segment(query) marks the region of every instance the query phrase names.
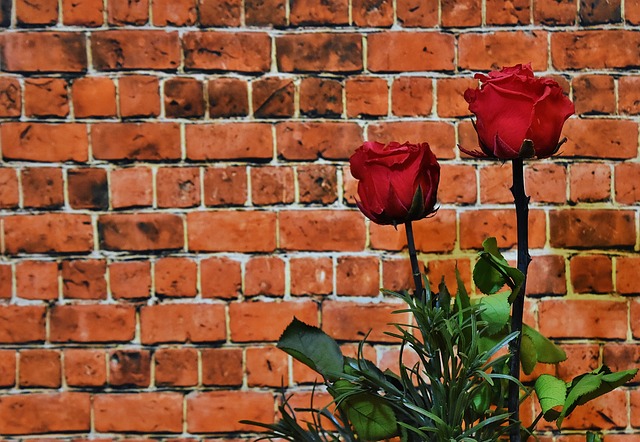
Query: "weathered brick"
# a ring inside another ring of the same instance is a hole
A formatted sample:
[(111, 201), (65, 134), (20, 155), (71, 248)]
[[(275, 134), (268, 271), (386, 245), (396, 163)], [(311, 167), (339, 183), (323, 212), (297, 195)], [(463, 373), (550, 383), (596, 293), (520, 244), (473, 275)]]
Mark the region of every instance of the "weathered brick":
[(144, 213), (130, 214), (116, 214), (100, 215), (98, 222), (101, 248), (108, 250), (128, 250), (132, 251), (181, 249), (184, 244), (182, 218), (178, 215), (166, 213)]
[(56, 350), (40, 349), (24, 349), (19, 352), (19, 379), (18, 383), (21, 388), (32, 388), (36, 387), (49, 388), (59, 388), (61, 385), (61, 367), (60, 352)]
[(154, 0), (152, 3), (153, 24), (157, 26), (190, 26), (196, 24), (198, 17), (197, 0)]
[(245, 0), (244, 3), (245, 9), (244, 13), (245, 17), (245, 23), (250, 26), (265, 26), (280, 27), (285, 26), (287, 21), (286, 12), (287, 9), (285, 0)]
[(142, 307), (140, 311), (141, 342), (145, 344), (152, 344), (170, 342), (190, 342), (194, 343), (224, 341), (226, 336), (225, 315), (225, 306), (221, 304), (184, 304), (161, 304)]
[(221, 206), (244, 205), (247, 200), (247, 174), (246, 167), (242, 166), (229, 166), (225, 167), (214, 167), (206, 168), (204, 172), (204, 203), (208, 206)]
[(165, 113), (167, 117), (184, 118), (204, 117), (204, 105), (203, 84), (195, 78), (172, 78), (164, 82), (164, 101)]
[[(374, 123), (368, 126), (368, 139), (377, 141), (385, 144), (394, 141), (400, 142), (409, 141), (415, 143), (428, 142), (433, 153), (440, 159), (451, 159), (455, 157), (455, 130), (453, 125), (448, 122), (442, 121), (391, 121), (387, 122)], [(410, 136), (410, 141), (406, 138)]]
[(280, 123), (276, 125), (276, 141), (279, 155), (289, 160), (311, 160), (320, 157), (331, 160), (340, 159), (347, 159), (363, 141), (362, 130), (356, 123), (350, 122), (292, 122)]
[(294, 101), (295, 89), (294, 84), (292, 79), (273, 77), (263, 77), (252, 82), (253, 113), (256, 118), (275, 118), (292, 117), (295, 110), (295, 105)]
[(247, 382), (248, 386), (253, 387), (280, 387), (288, 385), (288, 368), (287, 355), (274, 346), (269, 347), (251, 347), (246, 349), (246, 360)]
[(98, 432), (140, 432), (144, 433), (155, 432), (177, 433), (182, 432), (183, 394), (175, 392), (135, 392), (137, 393), (114, 394), (98, 394), (93, 397), (93, 404), (95, 427)]
[[(505, 66), (510, 66), (525, 60), (530, 61), (534, 70), (547, 70), (547, 32), (537, 30), (528, 32), (516, 31), (501, 31), (479, 34), (475, 33), (461, 34), (458, 40), (459, 51), (458, 55), (459, 59), (458, 64), (460, 68), (475, 70), (486, 70), (499, 69)], [(490, 53), (490, 57), (485, 56)]]
[(433, 92), (432, 79), (427, 77), (400, 76), (394, 79), (391, 90), (392, 114), (399, 116), (426, 116), (430, 114), (432, 110), (433, 100)]
[(184, 387), (197, 385), (198, 381), (198, 353), (196, 349), (188, 348), (159, 348), (154, 355), (154, 363), (155, 379), (156, 385), (171, 387)]
[(135, 332), (135, 308), (131, 306), (113, 305), (87, 305), (56, 305), (50, 309), (50, 334), (49, 339), (53, 342), (79, 342), (83, 343), (96, 342), (126, 342), (133, 339)]
[(13, 291), (12, 270), (11, 264), (2, 264), (0, 267), (0, 299), (10, 299), (12, 295)]
[(285, 211), (279, 213), (279, 229), (280, 247), (287, 250), (328, 251), (332, 250), (343, 251), (354, 251), (363, 250), (365, 245), (365, 232), (364, 219), (359, 212), (346, 211), (311, 210), (313, 211)]
[(635, 246), (636, 238), (635, 217), (633, 211), (621, 210), (603, 210), (572, 209), (550, 211), (550, 243), (552, 247), (575, 248), (628, 248)]
[(452, 71), (454, 67), (454, 47), (455, 41), (452, 35), (434, 32), (391, 32), (385, 33), (369, 34), (368, 39), (368, 49), (367, 53), (368, 67), (372, 72), (439, 71)]
[(4, 209), (19, 207), (19, 188), (17, 170), (10, 168), (0, 168), (0, 207)]
[(0, 125), (0, 134), (2, 146), (2, 153), (5, 159), (44, 162), (63, 162), (67, 161), (84, 162), (88, 161), (88, 139), (86, 125), (79, 123), (49, 124), (42, 123), (8, 122)]
[(242, 3), (240, 0), (198, 0), (199, 21), (202, 26), (209, 27), (233, 27), (241, 25)]
[[(253, 426), (238, 422), (245, 419), (268, 423), (274, 423), (274, 415), (273, 411), (274, 399), (273, 394), (269, 392), (237, 391), (192, 392), (186, 397), (186, 418), (188, 431), (193, 433), (216, 432), (230, 432), (244, 430), (254, 430)], [(215, 410), (212, 415), (211, 410)]]
[(160, 114), (159, 80), (157, 77), (145, 75), (130, 75), (119, 78), (119, 96), (120, 114), (123, 118), (138, 117), (154, 117)]
[(569, 140), (561, 147), (563, 156), (572, 157), (625, 159), (637, 157), (638, 152), (638, 145), (637, 141), (638, 131), (637, 123), (627, 120), (601, 119), (570, 119), (565, 123), (564, 134)]
[[(9, 72), (59, 72), (80, 73), (87, 70), (87, 62), (85, 36), (81, 33), (75, 32), (47, 32), (34, 32), (6, 33), (3, 37), (3, 50), (0, 56), (2, 62), (3, 70)], [(29, 53), (29, 57), (21, 56), (25, 53)]]
[(237, 348), (205, 348), (201, 350), (202, 372), (202, 384), (208, 386), (238, 386), (242, 385), (243, 379), (243, 374), (242, 370), (243, 362), (243, 349)]
[(390, 27), (393, 23), (393, 2), (389, 0), (353, 0), (352, 5), (353, 23), (358, 26), (369, 27)]
[(159, 122), (145, 123), (100, 123), (92, 125), (91, 135), (93, 152), (95, 158), (103, 160), (145, 160), (154, 161), (179, 159), (181, 155), (180, 140), (180, 128), (177, 123)]
[(121, 25), (144, 25), (149, 20), (149, 0), (109, 0), (107, 7), (107, 19), (109, 24), (118, 26)]
[(609, 293), (613, 291), (612, 274), (612, 261), (610, 257), (603, 255), (578, 255), (570, 258), (571, 282), (576, 293)]
[(62, 170), (58, 168), (26, 168), (22, 170), (21, 176), (23, 199), (23, 207), (46, 209), (53, 209), (60, 208), (64, 203), (64, 186)]
[(295, 0), (291, 2), (290, 13), (290, 21), (292, 25), (300, 26), (309, 25), (344, 25), (348, 24), (349, 18), (349, 2), (346, 0), (331, 0), (327, 1), (317, 0)]
[(276, 214), (272, 212), (260, 211), (213, 211), (209, 212), (192, 212), (187, 215), (187, 228), (189, 240), (189, 251), (214, 251), (269, 252), (275, 250), (276, 244)]
[(278, 70), (282, 72), (330, 72), (341, 73), (361, 71), (363, 67), (362, 52), (362, 42), (360, 34), (342, 33), (338, 34), (322, 33), (308, 33), (304, 34), (290, 34), (276, 37), (276, 55)]
[[(599, 300), (566, 299), (568, 300), (544, 300), (538, 304), (540, 332), (545, 336), (552, 338), (578, 338), (625, 339), (627, 332), (627, 305), (623, 302)], [(570, 317), (572, 321), (566, 321)]]
[(616, 289), (618, 293), (625, 295), (640, 293), (640, 286), (637, 282), (637, 276), (640, 269), (640, 257), (629, 256), (627, 257), (620, 257), (616, 258), (616, 272), (615, 276), (616, 280)]
[(611, 170), (609, 166), (605, 164), (591, 163), (579, 163), (571, 165), (569, 174), (570, 186), (570, 201), (575, 202), (593, 202), (609, 200), (611, 195)]
[[(630, 68), (637, 65), (637, 53), (640, 46), (640, 35), (632, 31), (622, 30), (587, 30), (583, 31), (553, 33), (551, 37), (551, 58), (553, 66), (559, 70), (618, 68)], [(593, 48), (608, 48), (603, 51), (594, 51)], [(624, 40), (624, 45), (615, 44)]]
[(124, 299), (147, 298), (150, 296), (151, 282), (151, 266), (149, 261), (125, 261), (121, 262), (112, 262), (109, 266), (109, 277), (111, 293), (114, 298), (118, 299), (122, 298)]
[(279, 296), (284, 295), (285, 289), (285, 264), (283, 260), (278, 257), (272, 256), (256, 256), (246, 263), (245, 278), (245, 295), (250, 296), (262, 295)]
[(247, 33), (243, 32), (227, 33), (212, 31), (205, 31), (201, 32), (189, 32), (183, 36), (184, 62), (185, 69), (194, 70), (233, 71), (251, 73), (267, 72), (271, 64), (271, 40), (268, 34), (262, 33)]
[(336, 167), (329, 165), (305, 165), (297, 168), (297, 175), (299, 202), (304, 203), (312, 203), (327, 205), (332, 203), (337, 200), (337, 180)]
[(45, 340), (45, 316), (46, 312), (44, 306), (34, 306), (0, 305), (0, 342), (9, 344), (35, 342)]
[(138, 69), (161, 70), (174, 70), (180, 65), (180, 50), (178, 33), (161, 30), (108, 30), (92, 33), (91, 38), (91, 49), (93, 56), (93, 66), (99, 71), (113, 71)]
[(156, 178), (157, 206), (161, 208), (184, 208), (193, 207), (199, 205), (201, 200), (200, 189), (200, 173), (198, 168), (182, 167), (177, 167), (173, 168), (167, 167), (157, 169)]
[[(231, 338), (232, 342), (248, 342), (277, 341), (285, 327), (290, 323), (294, 316), (304, 323), (318, 326), (318, 305), (310, 300), (297, 301), (268, 302), (256, 301), (235, 302), (230, 304), (229, 311)], [(260, 327), (250, 326), (260, 322)]]
[(233, 123), (194, 124), (186, 126), (186, 149), (188, 158), (194, 160), (254, 159), (261, 160), (271, 159), (273, 155), (273, 144), (270, 124), (256, 123)]
[(397, 0), (397, 20), (405, 27), (422, 27), (429, 28), (437, 26), (439, 23), (439, 2), (436, 0)]
[(63, 261), (61, 268), (62, 284), (62, 290), (64, 298), (75, 299), (106, 299), (107, 295), (107, 285), (105, 276), (106, 270), (106, 261), (97, 259), (89, 260), (69, 260)]
[(16, 295), (21, 298), (29, 299), (54, 300), (58, 298), (58, 263), (51, 261), (45, 261), (25, 260), (16, 264), (15, 270), (16, 280)]
[(252, 201), (252, 205), (265, 205), (286, 203), (290, 203), (294, 201), (294, 173), (292, 168), (283, 166), (265, 166), (260, 168), (252, 167), (250, 173), (251, 179)]
[(90, 252), (93, 248), (93, 230), (90, 216), (82, 214), (60, 213), (48, 213), (39, 215), (12, 215), (4, 218), (5, 240), (5, 246), (6, 252), (11, 254), (28, 253), (79, 253)]
[(336, 277), (336, 291), (338, 295), (353, 296), (378, 296), (380, 289), (379, 260), (375, 257), (342, 256), (337, 260)]
[(640, 172), (640, 165), (636, 163), (622, 163), (615, 166), (615, 198), (618, 203), (625, 204), (633, 204), (640, 201), (640, 183), (636, 182)]
[(150, 207), (153, 203), (153, 173), (151, 169), (147, 167), (129, 167), (131, 168), (115, 169), (110, 172), (109, 180), (111, 193), (111, 204), (113, 209), (120, 209), (136, 207)]
[(479, 0), (443, 0), (441, 3), (441, 23), (443, 27), (469, 27), (482, 25), (482, 2)]
[(106, 170), (94, 168), (82, 168), (80, 169), (71, 169), (67, 171), (68, 195), (68, 201), (70, 206), (74, 209), (87, 209), (104, 210), (108, 208), (109, 204), (109, 196), (107, 175)]
[(321, 257), (300, 257), (298, 258), (291, 258), (289, 263), (290, 269), (290, 277), (291, 283), (290, 288), (291, 294), (295, 296), (312, 295), (329, 295), (333, 293), (333, 262), (331, 258)]
[(73, 0), (62, 0), (62, 20), (65, 25), (93, 27), (97, 27), (103, 24), (103, 2), (100, 0), (83, 0), (81, 3)]
[(388, 110), (388, 85), (386, 79), (375, 77), (354, 77), (356, 76), (347, 79), (345, 83), (346, 111), (348, 117), (357, 117), (361, 116), (368, 117), (383, 116), (387, 114)]
[(24, 91), (25, 115), (33, 117), (45, 117), (50, 116), (64, 117), (69, 114), (69, 100), (67, 86), (67, 80), (60, 78), (48, 78), (30, 78), (25, 80)]
[(16, 358), (17, 352), (13, 350), (0, 350), (0, 387), (11, 387), (15, 386), (16, 382)]
[(20, 84), (16, 78), (6, 77), (0, 77), (0, 117), (20, 117), (22, 106), (22, 96)]
[(530, 23), (530, 2), (526, 0), (518, 0), (507, 2), (499, 0), (486, 0), (486, 23), (489, 25), (526, 25)]
[(621, 10), (621, 0), (611, 0), (604, 2), (597, 2), (586, 0), (580, 0), (579, 16), (580, 24), (585, 26), (597, 24), (616, 23), (622, 21)]
[(237, 299), (242, 291), (242, 270), (240, 262), (223, 256), (224, 257), (213, 257), (202, 260), (200, 264), (200, 276), (202, 296), (207, 298)]
[(19, 25), (51, 25), (57, 22), (58, 18), (58, 2), (55, 0), (17, 0), (15, 3), (16, 18)]
[(177, 257), (165, 257), (158, 260), (154, 265), (155, 277), (155, 289), (156, 295), (170, 297), (195, 297), (197, 293), (197, 266), (196, 262), (190, 259)]
[(533, 13), (534, 23), (553, 26), (566, 25), (572, 25), (576, 22), (577, 12), (577, 0), (537, 0), (533, 2)]
[(107, 374), (104, 351), (100, 350), (82, 349), (65, 349), (63, 353), (64, 355), (64, 377), (67, 385), (75, 387), (100, 387), (106, 385)]
[(526, 291), (527, 295), (563, 295), (567, 293), (566, 280), (565, 260), (563, 256), (554, 255), (537, 255), (532, 258), (528, 271)]
[(391, 342), (397, 339), (383, 333), (390, 332), (396, 329), (390, 323), (408, 324), (408, 317), (406, 313), (394, 314), (392, 312), (399, 309), (399, 305), (387, 303), (370, 304), (336, 301), (328, 301), (323, 304), (323, 316), (322, 329), (336, 340), (341, 341), (361, 341), (368, 333), (367, 342)]
[(245, 116), (249, 115), (248, 88), (246, 80), (231, 78), (217, 78), (208, 80), (207, 87), (209, 110), (209, 114), (211, 118)]
[(127, 349), (119, 349), (110, 351), (108, 358), (109, 376), (109, 385), (117, 387), (149, 387), (151, 380), (151, 356), (149, 350)]
[(531, 197), (531, 201), (535, 202), (550, 203), (563, 203), (567, 200), (566, 189), (567, 172), (564, 166), (557, 164), (531, 163), (525, 170), (525, 183), (526, 193)]
[[(413, 223), (415, 245), (417, 250), (425, 252), (441, 252), (453, 250), (456, 240), (456, 215), (454, 211), (450, 210), (439, 210), (435, 216), (422, 220)], [(375, 249), (396, 250), (400, 250), (406, 247), (406, 236), (403, 225), (394, 230), (391, 226), (383, 226), (371, 223), (369, 226), (371, 247)]]
[(576, 114), (611, 114), (615, 113), (616, 107), (616, 102), (613, 77), (605, 75), (582, 75), (573, 79), (572, 83), (573, 89), (573, 97)]

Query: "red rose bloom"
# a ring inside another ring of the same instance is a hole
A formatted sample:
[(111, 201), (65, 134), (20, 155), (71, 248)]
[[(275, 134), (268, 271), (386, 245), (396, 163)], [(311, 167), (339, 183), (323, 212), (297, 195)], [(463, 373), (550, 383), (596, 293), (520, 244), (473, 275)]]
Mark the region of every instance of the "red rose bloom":
[(531, 157), (546, 158), (556, 153), (560, 146), (559, 140), (564, 122), (574, 113), (574, 105), (564, 94), (557, 82), (548, 78), (535, 78), (530, 64), (524, 65), (519, 64), (512, 67), (506, 67), (499, 71), (474, 75), (482, 84), (478, 89), (468, 89), (463, 96), (469, 104), (469, 109), (477, 117), (474, 125), (478, 135), (479, 145), (482, 151), (469, 151), (459, 146), (463, 152), (476, 157), (491, 157), (506, 160), (521, 157)]
[(440, 168), (435, 156), (427, 143), (416, 144), (391, 142), (387, 145), (375, 142), (365, 142), (350, 158), (351, 173), (358, 181), (358, 207), (369, 219), (378, 224), (391, 224), (395, 225), (424, 218), (435, 211), (437, 188), (439, 182)]

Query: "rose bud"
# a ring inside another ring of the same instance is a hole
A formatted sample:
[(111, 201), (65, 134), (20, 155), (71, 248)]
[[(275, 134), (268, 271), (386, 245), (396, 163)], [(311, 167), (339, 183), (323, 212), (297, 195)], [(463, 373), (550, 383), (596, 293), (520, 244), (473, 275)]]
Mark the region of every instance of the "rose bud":
[(505, 67), (501, 70), (491, 72), (487, 75), (476, 73), (475, 78), (480, 80), (481, 86), (476, 89), (468, 89), (463, 96), (469, 104), (469, 110), (476, 115), (475, 127), (481, 152), (476, 150), (471, 151), (459, 146), (462, 151), (474, 157), (490, 157), (505, 160), (517, 158), (546, 158), (555, 154), (564, 141), (559, 141), (563, 124), (574, 112), (574, 105), (564, 94), (557, 82), (548, 78), (536, 78), (529, 63), (525, 66), (519, 64), (512, 67)]
[(413, 144), (392, 142), (386, 145), (376, 142), (365, 142), (350, 158), (351, 174), (358, 180), (358, 198), (357, 205), (363, 214), (375, 223), (385, 225), (389, 224), (396, 225), (423, 218), (435, 212), (436, 199), (440, 173), (440, 167), (435, 156), (431, 151), (428, 143)]

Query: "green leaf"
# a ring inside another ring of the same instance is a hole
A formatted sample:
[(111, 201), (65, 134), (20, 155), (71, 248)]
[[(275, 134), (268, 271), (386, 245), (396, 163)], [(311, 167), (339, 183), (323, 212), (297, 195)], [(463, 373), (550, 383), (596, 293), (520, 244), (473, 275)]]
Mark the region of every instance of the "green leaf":
[(505, 284), (505, 277), (492, 265), (492, 261), (490, 255), (484, 252), (481, 252), (480, 257), (474, 268), (473, 275), (474, 282), (483, 294), (493, 294), (499, 291)]
[(587, 432), (586, 438), (586, 442), (603, 442), (602, 436), (596, 433), (591, 432)]
[(544, 419), (550, 422), (556, 420), (560, 415), (564, 407), (567, 393), (567, 388), (566, 383), (562, 380), (550, 375), (542, 374), (536, 381), (535, 386), (535, 390), (542, 409)]
[(456, 264), (455, 274), (456, 274), (457, 287), (456, 298), (456, 303), (458, 306), (458, 310), (461, 311), (466, 309), (470, 307), (470, 300), (465, 286), (458, 269)]
[(443, 309), (447, 314), (450, 310), (451, 304), (451, 296), (446, 286), (444, 276), (443, 276), (441, 281), (439, 285), (439, 291), (438, 295), (437, 306)]
[(509, 299), (510, 304), (517, 297), (524, 281), (524, 274), (517, 269), (510, 266), (507, 261), (500, 252), (497, 245), (497, 240), (493, 237), (488, 237), (483, 243), (484, 252), (480, 252), (480, 258), (475, 267), (473, 273), (474, 282), (481, 292), (487, 294), (493, 294), (499, 291), (505, 284), (509, 285), (511, 292)]
[(523, 337), (527, 336), (531, 341), (536, 350), (537, 357), (537, 361), (542, 363), (555, 364), (566, 360), (567, 356), (565, 351), (533, 328), (523, 323)]
[(349, 397), (343, 402), (343, 406), (352, 425), (355, 431), (362, 440), (373, 441), (394, 437), (398, 432), (396, 417), (392, 408), (385, 399), (369, 393), (363, 392)]
[(529, 336), (523, 333), (521, 341), (520, 353), (523, 372), (528, 375), (532, 373), (538, 361), (537, 351), (533, 342)]
[(278, 342), (277, 347), (289, 354), (315, 371), (319, 373), (326, 379), (332, 380), (343, 371), (344, 359), (338, 344), (329, 336), (317, 327), (308, 325), (294, 318), (284, 331)]
[(497, 333), (509, 323), (510, 315), (510, 305), (508, 301), (509, 292), (505, 292), (489, 296), (486, 296), (481, 299), (479, 303), (481, 307), (480, 314), (481, 319), (487, 322), (487, 333), (490, 335)]

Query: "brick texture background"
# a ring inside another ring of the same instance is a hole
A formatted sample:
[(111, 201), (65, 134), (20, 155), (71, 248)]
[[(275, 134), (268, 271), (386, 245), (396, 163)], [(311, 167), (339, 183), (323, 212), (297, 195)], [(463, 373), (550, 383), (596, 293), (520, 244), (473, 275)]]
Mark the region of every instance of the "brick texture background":
[[(618, 370), (640, 365), (640, 163), (637, 150), (640, 107), (640, 1), (636, 0), (125, 0), (0, 0), (0, 226), (0, 434), (7, 440), (243, 440), (253, 435), (239, 418), (273, 421), (278, 387), (285, 384), (301, 391), (295, 403), (308, 403), (313, 374), (273, 347), (292, 316), (320, 326), (344, 343), (346, 353), (373, 327), (365, 353), (384, 366), (396, 365), (398, 348), (383, 332), (395, 306), (377, 288), (408, 289), (411, 281), (403, 231), (368, 223), (354, 206), (355, 185), (345, 160), (364, 139), (429, 141), (442, 163), (439, 215), (415, 225), (420, 258), (432, 281), (451, 280), (456, 262), (471, 291), (471, 267), (484, 237), (497, 234), (500, 247), (511, 249), (516, 241), (515, 218), (509, 193), (510, 165), (463, 158), (454, 145), (476, 146), (463, 91), (474, 84), (473, 73), (530, 60), (536, 72), (556, 78), (575, 102), (577, 115), (564, 126), (568, 141), (559, 157), (529, 164), (525, 173), (530, 196), (532, 261), (526, 320), (559, 341), (572, 358), (552, 370), (565, 378), (604, 362)], [(606, 442), (640, 441), (640, 391), (633, 386), (615, 392), (577, 411), (565, 424), (569, 429), (602, 428)], [(557, 437), (542, 423), (543, 442), (584, 440), (580, 435)]]

